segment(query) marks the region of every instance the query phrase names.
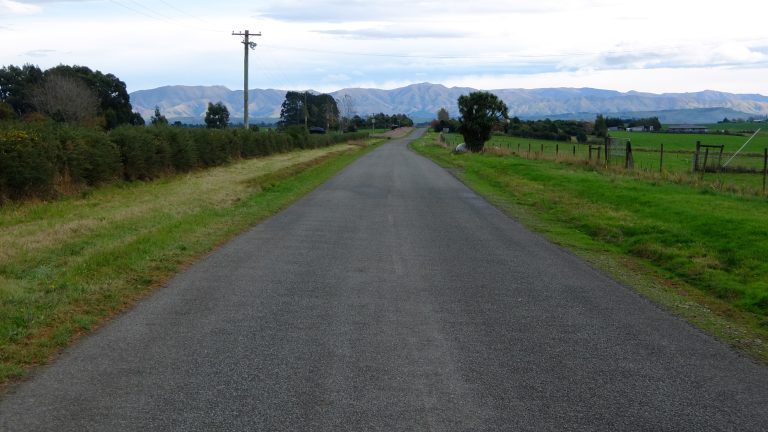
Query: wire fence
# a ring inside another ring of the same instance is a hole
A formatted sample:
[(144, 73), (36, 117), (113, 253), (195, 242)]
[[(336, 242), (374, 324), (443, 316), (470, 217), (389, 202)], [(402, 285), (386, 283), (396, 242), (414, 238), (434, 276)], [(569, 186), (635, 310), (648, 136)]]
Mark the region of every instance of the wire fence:
[[(761, 152), (727, 152), (724, 145), (705, 145), (700, 142), (692, 143), (690, 148), (686, 149), (677, 145), (668, 150), (662, 143), (657, 148), (634, 147), (630, 139), (622, 138), (610, 138), (602, 142), (580, 143), (532, 141), (502, 138), (492, 139), (486, 146), (487, 151), (506, 153), (529, 159), (555, 160), (565, 162), (585, 162), (595, 166), (624, 170), (639, 174), (651, 174), (671, 176), (677, 181), (688, 178), (696, 182), (706, 181), (721, 188), (748, 193), (759, 193), (766, 194), (766, 182), (768, 178), (768, 147)], [(451, 149), (455, 149), (457, 145), (463, 142), (463, 137), (458, 134), (440, 134), (440, 143)]]

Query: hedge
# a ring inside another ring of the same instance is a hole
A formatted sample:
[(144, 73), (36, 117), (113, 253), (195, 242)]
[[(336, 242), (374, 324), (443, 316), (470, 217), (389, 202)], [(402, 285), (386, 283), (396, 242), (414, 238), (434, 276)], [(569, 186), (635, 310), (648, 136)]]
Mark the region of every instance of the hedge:
[(107, 133), (82, 127), (45, 122), (41, 123), (27, 123), (3, 120), (0, 124), (0, 202), (31, 198), (47, 199), (91, 186), (123, 180), (127, 181), (148, 180), (197, 169), (221, 165), (237, 159), (263, 156), (297, 149), (318, 148), (366, 137), (366, 133), (311, 135), (304, 133), (259, 132), (241, 129), (193, 129), (170, 127), (121, 126)]

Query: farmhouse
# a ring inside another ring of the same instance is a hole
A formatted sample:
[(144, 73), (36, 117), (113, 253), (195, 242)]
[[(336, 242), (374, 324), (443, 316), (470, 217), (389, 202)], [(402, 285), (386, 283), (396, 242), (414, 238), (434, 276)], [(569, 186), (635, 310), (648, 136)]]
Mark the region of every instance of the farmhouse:
[(668, 132), (673, 133), (708, 133), (708, 128), (704, 126), (700, 125), (682, 124), (684, 125), (673, 125), (668, 127)]

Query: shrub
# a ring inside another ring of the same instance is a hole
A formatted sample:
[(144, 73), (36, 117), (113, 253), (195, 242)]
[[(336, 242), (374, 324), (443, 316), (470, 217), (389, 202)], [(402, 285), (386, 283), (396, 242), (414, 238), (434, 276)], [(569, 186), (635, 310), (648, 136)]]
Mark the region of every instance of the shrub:
[(185, 129), (176, 127), (157, 127), (149, 129), (154, 136), (157, 143), (163, 143), (162, 145), (167, 146), (170, 153), (170, 168), (177, 172), (185, 172), (194, 169), (199, 164), (197, 149), (189, 131)]
[(217, 166), (235, 159), (269, 155), (301, 148), (317, 148), (366, 137), (367, 133), (308, 135), (303, 127), (288, 128), (288, 134), (271, 131), (263, 132), (241, 129), (189, 129), (164, 126), (149, 127), (122, 125), (109, 132), (72, 125), (59, 124), (41, 119), (34, 123), (11, 121), (0, 122), (0, 201), (33, 197), (47, 198), (61, 192), (67, 193), (81, 186), (90, 186), (121, 179), (129, 181), (154, 179), (175, 172), (185, 172), (196, 168)]
[(125, 180), (144, 180), (154, 178), (156, 174), (154, 170), (155, 164), (155, 141), (147, 128), (128, 126), (120, 126), (109, 133), (110, 140), (116, 144), (120, 152), (122, 164), (123, 176)]
[(0, 129), (0, 200), (9, 199), (17, 199), (35, 196), (50, 196), (53, 192), (53, 185), (56, 172), (56, 162), (60, 154), (60, 149), (55, 137), (42, 135), (31, 130), (25, 130), (17, 123), (13, 122)]
[(119, 149), (104, 133), (90, 129), (67, 126), (59, 126), (58, 139), (61, 145), (62, 153), (62, 162), (58, 168), (59, 173), (64, 177), (68, 177), (73, 184), (83, 183), (89, 185), (94, 185), (117, 179), (122, 175), (122, 167)]

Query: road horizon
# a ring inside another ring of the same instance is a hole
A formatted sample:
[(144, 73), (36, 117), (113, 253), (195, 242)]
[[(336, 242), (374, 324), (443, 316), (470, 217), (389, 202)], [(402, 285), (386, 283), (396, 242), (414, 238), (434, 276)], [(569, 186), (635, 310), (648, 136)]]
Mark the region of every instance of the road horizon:
[(407, 148), (424, 131), (419, 129), (407, 138), (393, 140), (364, 156), (296, 203), (207, 255), (139, 304), (70, 348), (0, 400), (0, 431), (156, 430), (179, 431), (230, 430), (670, 430), (681, 431), (718, 430), (760, 431), (768, 424), (768, 369), (736, 352), (511, 219), (437, 165)]

